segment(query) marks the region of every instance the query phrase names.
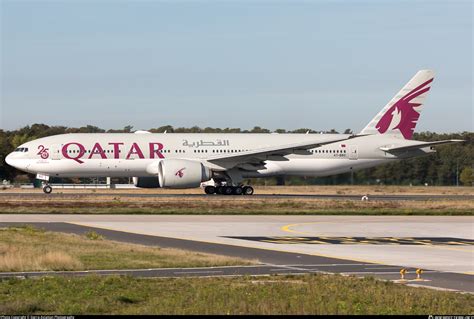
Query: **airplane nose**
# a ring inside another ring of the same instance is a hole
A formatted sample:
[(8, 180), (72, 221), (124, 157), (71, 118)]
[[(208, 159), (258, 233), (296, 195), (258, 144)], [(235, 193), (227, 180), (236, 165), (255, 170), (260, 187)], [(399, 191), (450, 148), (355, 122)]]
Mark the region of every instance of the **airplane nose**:
[(12, 163), (13, 162), (12, 158), (12, 154), (10, 152), (10, 155), (9, 153), (5, 159), (5, 161), (8, 165), (13, 166)]
[(28, 167), (29, 166), (27, 160), (20, 158), (17, 157), (16, 154), (10, 153), (10, 155), (9, 153), (5, 159), (5, 162), (9, 165), (17, 169), (25, 171)]

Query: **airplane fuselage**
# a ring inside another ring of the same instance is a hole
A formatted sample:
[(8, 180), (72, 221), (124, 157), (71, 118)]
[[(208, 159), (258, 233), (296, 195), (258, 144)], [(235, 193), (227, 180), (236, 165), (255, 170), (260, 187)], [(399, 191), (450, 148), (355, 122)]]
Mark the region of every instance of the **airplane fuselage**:
[[(364, 136), (349, 138), (351, 135), (337, 134), (248, 134), (244, 133), (224, 134), (215, 133), (205, 134), (197, 133), (193, 134), (113, 133), (77, 133), (65, 134), (42, 138), (26, 143), (20, 147), (28, 150), (13, 152), (8, 156), (7, 161), (23, 171), (55, 177), (101, 177), (105, 176), (116, 177), (151, 176), (157, 175), (149, 169), (150, 165), (164, 159), (188, 159), (206, 163), (208, 159), (226, 155), (236, 155), (250, 151), (274, 146), (305, 142), (345, 139), (344, 141), (328, 144), (302, 152), (281, 156), (271, 155), (266, 158), (264, 167), (246, 170), (243, 166), (243, 177), (263, 177), (279, 175), (326, 176), (374, 166), (393, 160), (420, 155), (431, 152), (430, 150), (411, 152), (398, 156), (382, 151), (379, 147), (403, 145), (412, 142), (395, 137), (377, 136)], [(215, 172), (226, 169), (214, 164), (207, 163)]]

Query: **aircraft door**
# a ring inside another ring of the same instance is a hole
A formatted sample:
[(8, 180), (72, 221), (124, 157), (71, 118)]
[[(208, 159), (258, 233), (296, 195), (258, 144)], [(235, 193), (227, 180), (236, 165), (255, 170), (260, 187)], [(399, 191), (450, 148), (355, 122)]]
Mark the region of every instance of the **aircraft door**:
[(349, 152), (349, 159), (353, 160), (357, 160), (358, 158), (358, 146), (356, 145), (350, 145)]
[(61, 149), (61, 145), (57, 144), (53, 145), (52, 145), (50, 149), (51, 157), (52, 160), (60, 160), (62, 158)]

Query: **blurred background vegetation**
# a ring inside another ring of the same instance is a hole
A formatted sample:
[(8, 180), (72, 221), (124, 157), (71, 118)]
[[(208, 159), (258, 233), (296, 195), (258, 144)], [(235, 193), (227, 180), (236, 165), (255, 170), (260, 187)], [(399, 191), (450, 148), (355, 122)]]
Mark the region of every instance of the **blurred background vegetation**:
[[(452, 139), (461, 139), (466, 142), (437, 147), (437, 153), (424, 157), (390, 163), (376, 167), (351, 173), (324, 177), (306, 177), (282, 176), (273, 178), (257, 179), (249, 181), (254, 185), (339, 185), (348, 184), (419, 185), (473, 185), (474, 132), (446, 133), (422, 132), (414, 134), (413, 139), (425, 141)], [(33, 182), (35, 176), (21, 172), (7, 165), (4, 160), (7, 154), (23, 143), (42, 137), (67, 133), (110, 133), (133, 132), (133, 126), (129, 125), (121, 129), (111, 129), (107, 131), (95, 126), (88, 125), (84, 127), (76, 128), (61, 126), (50, 126), (43, 124), (35, 124), (12, 131), (5, 131), (0, 129), (0, 180), (7, 180), (18, 183), (26, 183)], [(154, 133), (259, 133), (269, 133), (273, 131), (257, 126), (249, 130), (243, 130), (239, 128), (201, 128), (196, 126), (187, 128), (167, 125), (147, 130)], [(323, 132), (305, 128), (288, 131), (278, 128), (274, 133), (340, 133), (334, 130)], [(77, 182), (89, 183), (98, 180), (82, 179), (55, 179), (51, 182)], [(114, 183), (127, 183), (130, 179), (114, 179)], [(347, 128), (343, 133), (348, 134), (353, 132)]]

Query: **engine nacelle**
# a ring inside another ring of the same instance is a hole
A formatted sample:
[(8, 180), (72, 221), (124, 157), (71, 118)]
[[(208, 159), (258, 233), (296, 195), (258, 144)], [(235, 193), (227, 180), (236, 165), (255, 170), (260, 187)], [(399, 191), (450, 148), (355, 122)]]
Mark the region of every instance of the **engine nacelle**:
[(159, 184), (164, 188), (192, 188), (199, 187), (201, 182), (207, 181), (211, 179), (211, 172), (209, 168), (205, 166), (200, 162), (191, 160), (177, 159), (164, 159), (158, 163), (158, 176)]
[(160, 186), (159, 180), (158, 177), (154, 176), (155, 177), (133, 177), (133, 182), (136, 187), (143, 188), (159, 188)]

